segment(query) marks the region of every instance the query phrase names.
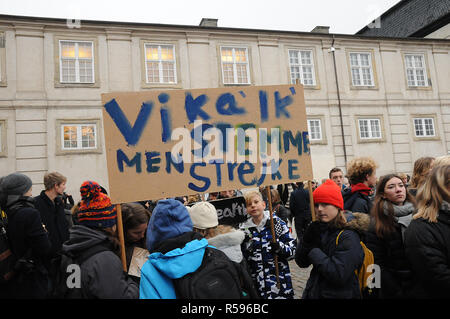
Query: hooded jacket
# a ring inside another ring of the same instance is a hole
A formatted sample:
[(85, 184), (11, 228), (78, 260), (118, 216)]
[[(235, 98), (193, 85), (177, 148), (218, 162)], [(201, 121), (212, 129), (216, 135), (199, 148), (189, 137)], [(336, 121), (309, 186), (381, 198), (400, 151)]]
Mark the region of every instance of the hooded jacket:
[(188, 232), (181, 235), (166, 240), (155, 247), (155, 252), (151, 253), (147, 261), (141, 269), (140, 290), (140, 299), (177, 299), (172, 280), (180, 278), (188, 274), (196, 271), (200, 266), (202, 262), (206, 247), (208, 246), (208, 241), (196, 232)]
[(277, 282), (275, 274), (276, 274), (274, 259), (274, 255), (271, 251), (270, 243), (272, 238), (270, 223), (270, 213), (264, 210), (264, 217), (259, 225), (255, 225), (251, 218), (239, 226), (244, 231), (246, 237), (242, 245), (243, 249), (243, 253), (251, 272), (251, 275), (257, 286), (258, 291), (262, 299), (292, 299), (294, 296), (289, 265), (287, 260), (295, 255), (296, 246), (295, 241), (290, 234), (289, 230), (286, 225), (278, 216), (273, 215), (274, 225), (277, 241), (280, 246), (280, 251), (278, 255), (280, 289), (276, 287)]
[(99, 252), (90, 257), (80, 264), (81, 284), (83, 298), (90, 299), (134, 299), (138, 298), (138, 286), (132, 279), (128, 278), (126, 274), (123, 270), (121, 260), (112, 250), (112, 244), (106, 234), (101, 231), (97, 230), (81, 225), (75, 225), (69, 230), (70, 236), (69, 240), (63, 244), (62, 249), (63, 253), (69, 255), (78, 256), (84, 251), (98, 245), (109, 246), (111, 249)]
[(330, 227), (326, 224), (323, 224), (320, 241), (320, 248), (314, 248), (307, 252), (300, 244), (295, 259), (296, 263), (303, 268), (313, 265), (311, 272), (302, 296), (303, 299), (360, 299), (361, 296), (358, 279), (355, 274), (355, 270), (360, 268), (363, 262), (364, 257), (364, 253), (360, 243), (361, 238), (368, 229), (370, 220), (366, 214), (360, 213), (354, 213), (347, 216), (347, 222), (336, 246), (336, 238), (342, 229)]

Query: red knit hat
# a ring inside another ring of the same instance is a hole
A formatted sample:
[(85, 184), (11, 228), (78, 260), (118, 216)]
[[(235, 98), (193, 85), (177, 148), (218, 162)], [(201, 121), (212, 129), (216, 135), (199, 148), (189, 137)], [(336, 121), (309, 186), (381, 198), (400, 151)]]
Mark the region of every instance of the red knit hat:
[(339, 187), (335, 182), (328, 178), (325, 183), (324, 183), (314, 190), (313, 195), (314, 204), (323, 203), (331, 204), (343, 210), (344, 204), (343, 198), (341, 193), (341, 189)]

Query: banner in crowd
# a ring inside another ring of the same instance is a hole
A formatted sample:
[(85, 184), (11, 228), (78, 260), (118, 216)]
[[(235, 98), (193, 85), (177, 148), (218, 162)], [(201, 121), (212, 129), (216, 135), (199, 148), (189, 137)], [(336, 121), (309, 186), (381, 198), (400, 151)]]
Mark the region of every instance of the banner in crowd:
[(235, 226), (242, 222), (247, 221), (248, 217), (246, 209), (246, 204), (245, 200), (243, 196), (236, 197), (209, 201), (216, 208), (218, 219), (219, 224), (226, 225)]
[(102, 94), (103, 120), (110, 195), (114, 204), (128, 202), (219, 191), (225, 189), (241, 189), (312, 179), (312, 169), (303, 89), (303, 85), (280, 85), (276, 86), (255, 86), (181, 90), (168, 90), (141, 92), (123, 92)]

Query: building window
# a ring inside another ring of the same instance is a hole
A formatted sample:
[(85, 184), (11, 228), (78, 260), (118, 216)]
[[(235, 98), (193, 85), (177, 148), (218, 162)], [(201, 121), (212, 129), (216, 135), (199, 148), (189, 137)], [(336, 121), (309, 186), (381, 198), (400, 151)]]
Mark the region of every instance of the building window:
[(426, 72), (424, 54), (405, 54), (405, 63), (407, 82), (409, 87), (423, 87), (427, 86), (428, 81)]
[(307, 121), (309, 137), (310, 141), (321, 141), (322, 139), (321, 119), (313, 119), (309, 120), (309, 118)]
[(221, 60), (223, 80), (223, 84), (250, 84), (250, 76), (248, 58), (248, 52), (247, 48), (229, 47), (221, 47)]
[(381, 130), (381, 126), (380, 119), (359, 119), (358, 121), (359, 127), (359, 131), (360, 139), (381, 139), (382, 137)]
[(350, 62), (352, 81), (352, 86), (374, 86), (373, 72), (372, 67), (371, 57), (371, 53), (350, 53)]
[(93, 52), (94, 48), (92, 41), (77, 41), (59, 40), (60, 50), (60, 83), (94, 83), (94, 56)]
[(177, 83), (176, 70), (176, 66), (175, 45), (170, 45), (145, 44), (145, 56), (146, 78), (146, 83)]
[(89, 123), (77, 124), (69, 123), (71, 124), (61, 124), (61, 130), (62, 150), (80, 150), (97, 149), (97, 125), (93, 123)]
[(435, 136), (434, 119), (432, 118), (414, 118), (413, 120), (414, 124), (415, 136), (418, 137), (433, 137)]
[(312, 50), (288, 50), (289, 56), (289, 61), (291, 81), (292, 85), (296, 83), (296, 79), (299, 79), (300, 83), (306, 86), (311, 86), (316, 85), (313, 59)]

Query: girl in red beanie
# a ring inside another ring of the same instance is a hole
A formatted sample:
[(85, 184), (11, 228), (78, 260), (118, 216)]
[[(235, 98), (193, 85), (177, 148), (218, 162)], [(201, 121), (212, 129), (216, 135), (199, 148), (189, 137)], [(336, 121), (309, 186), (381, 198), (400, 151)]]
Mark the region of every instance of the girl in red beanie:
[(340, 298), (361, 298), (359, 282), (355, 272), (363, 264), (364, 253), (360, 243), (360, 232), (368, 230), (369, 218), (366, 214), (355, 213), (351, 215), (352, 220), (347, 222), (343, 209), (343, 200), (340, 188), (331, 180), (329, 179), (313, 192), (315, 211), (318, 220), (310, 224), (298, 246), (295, 261), (302, 268), (308, 267), (312, 264), (313, 268), (303, 294), (302, 299)]

